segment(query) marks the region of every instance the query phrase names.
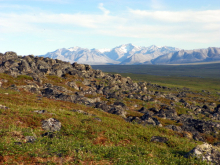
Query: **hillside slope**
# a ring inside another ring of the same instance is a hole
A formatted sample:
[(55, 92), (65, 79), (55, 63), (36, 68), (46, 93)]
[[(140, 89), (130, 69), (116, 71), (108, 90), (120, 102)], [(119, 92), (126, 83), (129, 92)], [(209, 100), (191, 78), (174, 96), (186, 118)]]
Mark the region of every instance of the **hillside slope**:
[[(135, 82), (129, 77), (125, 78), (118, 74), (106, 74), (99, 70), (95, 70), (89, 65), (65, 62), (48, 58), (29, 56), (19, 57), (13, 52), (0, 53), (0, 115), (1, 119), (0, 126), (0, 162), (7, 164), (66, 164), (163, 164), (206, 164), (205, 161), (191, 157), (196, 149), (191, 149), (205, 141), (216, 146), (205, 144), (206, 151), (203, 160), (208, 160), (214, 163), (219, 163), (219, 153), (218, 148), (220, 124), (219, 119), (220, 104), (217, 97), (206, 91), (198, 92), (185, 88), (171, 88), (145, 82)], [(204, 151), (202, 146), (197, 150)]]

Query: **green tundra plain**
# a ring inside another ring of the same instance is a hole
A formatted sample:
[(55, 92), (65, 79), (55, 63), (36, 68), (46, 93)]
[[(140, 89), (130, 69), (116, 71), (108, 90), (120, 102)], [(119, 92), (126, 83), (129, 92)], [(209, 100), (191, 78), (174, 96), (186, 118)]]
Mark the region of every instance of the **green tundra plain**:
[[(0, 89), (0, 104), (10, 108), (6, 109), (0, 109), (0, 164), (7, 164), (92, 164), (121, 164), (140, 165), (145, 164), (154, 165), (163, 164), (171, 165), (208, 164), (197, 158), (185, 158), (184, 155), (197, 145), (203, 143), (200, 141), (196, 141), (181, 134), (162, 127), (145, 126), (135, 123), (131, 123), (127, 122), (118, 115), (110, 114), (98, 109), (81, 104), (69, 102), (42, 97), (24, 90), (17, 91), (10, 88), (11, 85), (21, 86), (26, 84), (25, 82), (32, 82), (34, 78), (27, 76), (19, 76), (16, 78), (1, 72), (0, 79), (8, 80)], [(95, 69), (99, 69), (109, 73), (119, 73), (126, 77), (129, 76), (135, 81), (144, 81), (165, 86), (181, 89), (185, 87), (189, 88), (194, 91), (199, 91), (206, 90), (210, 92), (215, 100), (219, 100), (220, 83), (220, 68), (219, 64), (207, 64), (209, 65), (186, 66), (91, 66)], [(70, 90), (75, 91), (66, 85), (66, 82), (72, 81), (76, 81), (78, 86), (85, 87), (82, 82), (80, 77), (69, 75), (62, 77), (51, 76), (47, 75), (42, 82), (64, 87)], [(41, 127), (41, 121), (49, 118), (57, 118), (62, 124), (62, 130), (54, 134), (53, 138), (41, 136), (46, 132)], [(127, 99), (121, 100), (129, 108), (128, 115), (133, 116), (140, 116), (141, 114), (135, 110), (144, 106), (147, 108), (156, 107), (158, 103), (152, 102), (146, 102), (134, 99)], [(70, 111), (73, 109), (79, 109), (91, 114), (95, 115), (102, 120), (102, 122), (96, 121), (90, 116), (77, 113)], [(162, 136), (169, 139), (168, 143), (151, 142), (151, 136)], [(214, 137), (207, 134), (206, 141), (212, 144), (220, 140), (220, 136)], [(25, 136), (33, 136), (38, 139), (33, 143), (29, 143), (25, 142)], [(161, 119), (160, 122), (165, 126), (170, 124), (179, 125), (171, 120)], [(186, 113), (191, 110), (180, 107), (178, 113)], [(37, 110), (47, 110), (45, 114), (32, 113)], [(209, 96), (203, 95), (204, 99), (210, 100)], [(113, 102), (118, 100), (110, 99), (109, 102)], [(168, 91), (160, 89), (162, 93)], [(99, 78), (95, 81), (99, 83)], [(219, 101), (214, 102), (219, 105)], [(160, 100), (165, 102), (167, 100)], [(200, 117), (205, 118), (205, 116)]]
[(118, 73), (124, 76), (128, 76), (137, 81), (145, 81), (159, 84), (172, 87), (187, 87), (198, 90), (203, 90), (220, 91), (220, 63), (213, 63), (213, 64), (179, 65), (94, 65), (93, 68), (95, 69), (99, 69), (105, 72), (114, 73)]

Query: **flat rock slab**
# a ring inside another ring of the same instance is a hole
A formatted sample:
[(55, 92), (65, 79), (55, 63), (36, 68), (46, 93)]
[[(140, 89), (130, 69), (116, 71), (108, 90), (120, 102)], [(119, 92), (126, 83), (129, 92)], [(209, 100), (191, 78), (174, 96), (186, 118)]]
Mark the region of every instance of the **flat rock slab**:
[(42, 127), (44, 130), (53, 132), (56, 131), (60, 131), (61, 127), (61, 122), (59, 122), (59, 120), (52, 118), (48, 118), (50, 119), (44, 120), (42, 122)]

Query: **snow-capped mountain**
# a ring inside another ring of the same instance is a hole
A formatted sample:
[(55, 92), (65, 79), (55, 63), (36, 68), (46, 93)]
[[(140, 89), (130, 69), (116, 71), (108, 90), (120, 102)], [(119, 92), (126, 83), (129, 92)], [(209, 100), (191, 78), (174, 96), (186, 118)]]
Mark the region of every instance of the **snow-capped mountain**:
[(149, 47), (142, 47), (136, 46), (132, 44), (124, 44), (111, 49), (89, 49), (77, 47), (73, 47), (66, 49), (67, 48), (58, 49), (54, 52), (50, 52), (44, 55), (41, 56), (45, 57), (49, 57), (55, 59), (59, 59), (64, 61), (68, 61), (72, 63), (74, 62), (90, 64), (90, 65), (94, 65), (115, 64), (136, 64), (151, 63), (150, 61), (161, 55), (162, 55), (180, 50), (180, 49), (172, 47), (158, 47), (154, 45)]
[(89, 49), (78, 47), (73, 47), (66, 49), (67, 48), (58, 49), (54, 52), (50, 52), (41, 56), (45, 57), (49, 57), (55, 59), (59, 59), (64, 61), (68, 61), (72, 63), (75, 62), (84, 64), (97, 65), (117, 64), (126, 65), (149, 64), (170, 64), (193, 63), (198, 62), (215, 61), (220, 60), (220, 48), (213, 48), (203, 49), (189, 50), (177, 49), (179, 48), (165, 46), (161, 47), (153, 45), (148, 47), (144, 47), (136, 46), (132, 44), (124, 44), (111, 49)]
[(100, 51), (96, 49), (88, 49), (77, 47), (72, 47), (68, 49), (64, 48), (55, 50), (57, 51), (46, 53), (48, 54), (43, 55), (43, 57), (47, 57), (55, 59), (59, 59), (64, 61), (68, 61), (72, 63), (75, 62), (81, 63), (81, 64), (100, 65), (111, 63), (112, 64), (116, 64), (120, 63), (109, 58), (104, 54)]
[(127, 58), (122, 61), (121, 64), (131, 64), (129, 65), (136, 64), (151, 64), (151, 60), (152, 60), (162, 55), (173, 52), (179, 51), (180, 49), (173, 47), (168, 47), (166, 46), (160, 47), (153, 45), (149, 47), (139, 47), (139, 50), (134, 52), (129, 53), (133, 55), (129, 56), (127, 56)]
[(112, 49), (108, 52), (105, 52), (106, 55), (110, 58), (114, 60), (122, 62), (133, 55), (137, 52), (141, 50), (141, 47), (138, 47), (131, 44), (125, 44), (120, 46), (119, 46)]
[(210, 47), (206, 49), (182, 50), (181, 50), (177, 52), (165, 54), (165, 55), (160, 56), (152, 61), (153, 64), (177, 64), (188, 63), (205, 62), (216, 61), (220, 61), (220, 48), (214, 47)]

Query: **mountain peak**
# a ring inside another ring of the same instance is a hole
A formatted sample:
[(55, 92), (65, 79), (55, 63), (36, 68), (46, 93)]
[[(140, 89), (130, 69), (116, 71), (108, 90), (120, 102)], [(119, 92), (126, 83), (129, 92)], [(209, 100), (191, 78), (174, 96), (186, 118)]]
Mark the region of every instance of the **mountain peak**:
[(151, 63), (151, 61), (159, 56), (169, 53), (172, 53), (177, 51), (177, 49), (173, 47), (159, 47), (155, 45), (151, 45), (150, 47), (136, 46), (131, 43), (126, 43), (128, 44), (123, 44), (114, 48), (110, 49), (98, 49), (94, 48), (92, 49), (82, 48), (77, 46), (71, 47), (67, 49), (66, 48), (58, 49), (58, 50), (54, 52), (50, 52), (45, 55), (42, 56), (47, 57), (48, 57), (56, 59), (56, 58), (62, 60), (72, 62), (76, 62), (84, 64), (96, 65), (113, 64), (139, 64)]
[(72, 51), (76, 51), (81, 47), (76, 46), (75, 47), (71, 47), (66, 50)]

